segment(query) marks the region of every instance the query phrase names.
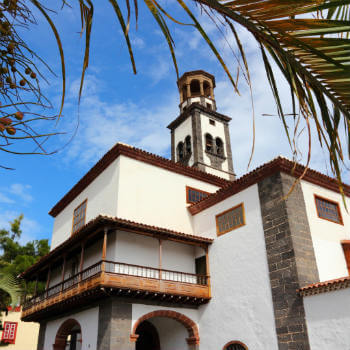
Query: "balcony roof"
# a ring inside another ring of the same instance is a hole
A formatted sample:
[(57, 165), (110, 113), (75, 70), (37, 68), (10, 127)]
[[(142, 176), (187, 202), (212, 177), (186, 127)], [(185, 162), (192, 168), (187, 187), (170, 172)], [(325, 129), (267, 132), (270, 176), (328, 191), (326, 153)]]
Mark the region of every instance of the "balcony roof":
[(82, 241), (90, 239), (99, 234), (105, 228), (113, 230), (119, 229), (139, 234), (143, 234), (165, 239), (174, 240), (185, 243), (201, 245), (208, 245), (212, 243), (213, 239), (193, 235), (175, 231), (169, 229), (138, 223), (120, 218), (103, 215), (99, 215), (98, 217), (90, 221), (81, 228), (73, 235), (43, 257), (38, 262), (34, 264), (18, 276), (21, 278), (28, 278), (34, 275), (50, 264), (63, 257), (63, 254), (74, 249), (82, 243)]

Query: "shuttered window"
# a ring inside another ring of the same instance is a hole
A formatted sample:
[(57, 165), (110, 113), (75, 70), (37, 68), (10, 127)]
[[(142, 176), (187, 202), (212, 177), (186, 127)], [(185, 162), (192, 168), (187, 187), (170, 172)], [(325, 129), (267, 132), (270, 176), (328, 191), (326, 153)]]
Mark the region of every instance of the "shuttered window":
[(73, 221), (72, 234), (73, 234), (81, 228), (85, 224), (86, 208), (87, 204), (87, 200), (86, 200), (78, 206), (74, 211), (73, 217)]
[(16, 322), (6, 322), (8, 321), (4, 322), (4, 327), (2, 335), (2, 342), (11, 344), (15, 344), (17, 329), (18, 323)]
[(237, 342), (233, 342), (231, 343), (230, 343), (224, 347), (224, 350), (247, 350), (247, 347), (242, 344), (243, 343)]
[(196, 203), (203, 199), (207, 197), (210, 193), (203, 191), (187, 186), (186, 187), (186, 193), (187, 203)]
[(217, 215), (216, 214), (216, 219), (217, 235), (221, 235), (228, 232), (245, 225), (244, 205), (242, 203), (238, 205)]
[(336, 223), (343, 224), (342, 218), (340, 210), (339, 205), (338, 203), (315, 195), (315, 200), (318, 217), (327, 220), (331, 221)]

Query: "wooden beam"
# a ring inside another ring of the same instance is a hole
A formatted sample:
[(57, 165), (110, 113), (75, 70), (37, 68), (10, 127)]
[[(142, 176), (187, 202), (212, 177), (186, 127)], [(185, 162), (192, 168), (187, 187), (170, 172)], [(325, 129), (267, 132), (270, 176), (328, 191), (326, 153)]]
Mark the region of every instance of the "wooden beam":
[(51, 274), (51, 266), (49, 265), (47, 278), (46, 285), (46, 299), (48, 295), (48, 290), (50, 282)]
[(81, 253), (80, 258), (79, 275), (79, 281), (83, 280), (82, 279), (82, 275), (81, 273), (83, 269), (84, 259), (84, 253), (85, 243), (84, 241), (81, 245)]
[(207, 283), (209, 294), (209, 299), (211, 296), (211, 292), (210, 281), (210, 277), (209, 260), (209, 251), (208, 253), (209, 248), (207, 245), (205, 248), (206, 264), (206, 273)]
[(107, 237), (108, 229), (106, 228), (104, 228), (104, 236), (103, 240), (102, 255), (102, 260), (105, 260), (106, 259), (107, 247)]
[(159, 239), (159, 279), (162, 279), (162, 241), (163, 240)]

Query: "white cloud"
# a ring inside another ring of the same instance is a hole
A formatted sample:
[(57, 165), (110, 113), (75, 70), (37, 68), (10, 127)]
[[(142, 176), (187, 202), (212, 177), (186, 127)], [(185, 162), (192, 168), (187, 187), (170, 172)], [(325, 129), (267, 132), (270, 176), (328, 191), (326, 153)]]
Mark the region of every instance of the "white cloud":
[(32, 196), (29, 192), (31, 190), (31, 186), (26, 184), (20, 184), (16, 183), (18, 184), (12, 184), (9, 189), (8, 192), (13, 195), (19, 197), (19, 199), (21, 199), (26, 202), (30, 202), (33, 201), (33, 197)]
[(8, 204), (12, 204), (16, 202), (8, 196), (2, 193), (0, 193), (0, 203)]

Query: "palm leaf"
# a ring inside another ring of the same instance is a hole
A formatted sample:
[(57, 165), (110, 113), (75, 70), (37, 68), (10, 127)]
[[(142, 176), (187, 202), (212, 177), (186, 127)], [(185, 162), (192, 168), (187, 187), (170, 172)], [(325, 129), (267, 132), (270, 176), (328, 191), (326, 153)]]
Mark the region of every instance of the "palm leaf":
[(11, 299), (11, 305), (15, 305), (19, 303), (22, 292), (20, 285), (16, 278), (9, 274), (8, 273), (0, 272), (0, 289), (1, 289), (7, 293), (8, 293)]

